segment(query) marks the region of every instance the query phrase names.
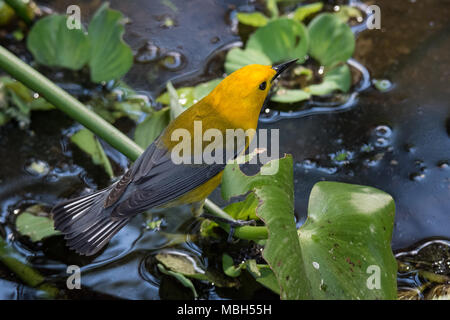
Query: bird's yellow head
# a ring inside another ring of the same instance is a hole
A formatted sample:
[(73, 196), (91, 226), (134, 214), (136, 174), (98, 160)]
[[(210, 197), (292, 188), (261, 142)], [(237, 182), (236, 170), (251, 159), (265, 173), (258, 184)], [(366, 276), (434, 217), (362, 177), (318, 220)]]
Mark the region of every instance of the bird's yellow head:
[(267, 97), (273, 82), (279, 75), (291, 65), (295, 63), (297, 59), (275, 66), (271, 66), (254, 64), (246, 66), (234, 72), (227, 77), (208, 95), (207, 99), (210, 105), (214, 107), (221, 115), (230, 120), (230, 122), (241, 128), (256, 128), (256, 126), (261, 109)]

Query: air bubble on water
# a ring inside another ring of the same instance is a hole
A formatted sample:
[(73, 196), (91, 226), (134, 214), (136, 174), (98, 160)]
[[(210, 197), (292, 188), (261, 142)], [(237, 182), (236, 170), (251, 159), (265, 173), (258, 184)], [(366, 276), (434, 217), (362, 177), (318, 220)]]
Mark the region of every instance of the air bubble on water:
[(389, 126), (385, 125), (378, 125), (374, 130), (375, 135), (378, 137), (387, 138), (391, 137), (392, 133), (392, 129)]
[(165, 68), (169, 70), (174, 71), (181, 68), (184, 64), (185, 59), (183, 55), (182, 54), (178, 52), (172, 51), (173, 52), (168, 52), (165, 56), (162, 62), (162, 64)]
[(160, 50), (158, 47), (150, 42), (147, 42), (145, 45), (140, 48), (135, 56), (135, 61), (138, 63), (143, 63), (143, 64), (152, 62), (158, 59), (159, 58)]
[(438, 168), (443, 169), (448, 169), (449, 167), (449, 162), (447, 161), (439, 161), (437, 165), (438, 165)]

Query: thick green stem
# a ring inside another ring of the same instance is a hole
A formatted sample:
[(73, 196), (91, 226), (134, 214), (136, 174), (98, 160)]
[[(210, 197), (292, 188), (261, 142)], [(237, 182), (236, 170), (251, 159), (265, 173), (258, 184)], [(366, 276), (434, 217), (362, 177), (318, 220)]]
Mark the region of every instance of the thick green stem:
[[(109, 144), (133, 161), (137, 159), (144, 150), (117, 129), (95, 113), (87, 108), (75, 98), (53, 83), (47, 78), (34, 69), (29, 66), (0, 45), (0, 68), (22, 83), (42, 96), (49, 102), (57, 108), (64, 112), (90, 130)], [(205, 202), (205, 207), (211, 214), (228, 219), (233, 219), (229, 215), (211, 201), (207, 199)], [(255, 231), (256, 239), (259, 239), (261, 235), (260, 227), (245, 226), (236, 229), (236, 236), (239, 237), (242, 228), (246, 229), (245, 235), (249, 237), (249, 232)]]
[(45, 292), (47, 298), (55, 298), (59, 291), (57, 288), (47, 283), (44, 283), (45, 278), (39, 273), (28, 265), (22, 256), (14, 250), (0, 237), (0, 261), (16, 274), (24, 283), (34, 288), (36, 288)]
[(20, 0), (5, 0), (6, 3), (15, 11), (16, 15), (20, 17), (27, 25), (31, 24), (34, 15), (32, 9), (28, 6), (28, 2), (27, 2)]

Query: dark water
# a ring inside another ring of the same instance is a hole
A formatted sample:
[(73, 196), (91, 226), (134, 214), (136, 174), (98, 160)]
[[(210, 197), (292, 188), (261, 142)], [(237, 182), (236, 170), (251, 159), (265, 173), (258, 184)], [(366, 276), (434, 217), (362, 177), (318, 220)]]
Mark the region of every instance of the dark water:
[[(450, 6), (448, 1), (426, 0), (414, 2), (404, 0), (393, 1), (376, 1), (382, 12), (382, 30), (366, 30), (358, 35), (355, 59), (368, 70), (372, 79), (389, 79), (394, 86), (387, 92), (380, 92), (371, 87), (355, 95), (355, 99), (346, 111), (338, 113), (322, 112), (312, 115), (285, 119), (272, 123), (261, 123), (261, 127), (280, 129), (281, 153), (292, 153), (294, 160), (296, 214), (300, 225), (306, 217), (308, 195), (315, 182), (322, 180), (333, 180), (373, 186), (390, 193), (395, 199), (397, 211), (392, 246), (398, 251), (430, 237), (450, 239), (450, 90), (448, 86), (450, 65), (450, 25), (448, 21)], [(153, 255), (160, 249), (172, 244), (178, 249), (198, 258), (204, 264), (213, 268), (215, 261), (201, 251), (208, 250), (192, 240), (187, 242), (184, 233), (196, 231), (197, 225), (186, 206), (154, 213), (164, 221), (161, 233), (146, 229), (146, 216), (138, 216), (114, 238), (105, 251), (92, 258), (79, 257), (66, 249), (60, 237), (53, 237), (37, 245), (17, 235), (13, 228), (15, 213), (32, 204), (41, 203), (50, 207), (60, 199), (106, 186), (110, 181), (102, 169), (91, 164), (90, 160), (67, 141), (66, 130), (73, 130), (73, 122), (57, 111), (34, 113), (30, 130), (21, 130), (13, 123), (0, 129), (0, 234), (34, 266), (61, 288), (65, 288), (66, 266), (71, 264), (82, 265), (82, 292), (65, 291), (66, 297), (147, 299), (168, 298), (175, 292), (186, 299), (191, 296), (169, 278), (157, 273), (151, 263)], [(157, 1), (111, 1), (111, 6), (120, 10), (133, 21), (127, 27), (126, 40), (133, 48), (139, 60), (125, 79), (130, 85), (152, 97), (162, 90), (167, 79), (180, 83), (194, 83), (220, 75), (221, 51), (239, 40), (229, 20), (233, 9), (230, 5), (247, 6), (247, 1), (171, 0), (173, 6)], [(1, 297), (33, 298), (36, 292), (21, 285), (19, 280), (0, 264)], [(261, 297), (269, 293), (262, 291), (220, 289), (204, 284), (199, 292), (201, 298), (244, 298)], [(25, 170), (29, 162), (38, 160), (45, 161), (49, 169), (45, 175), (33, 175)], [(82, 20), (86, 23), (101, 1), (78, 1), (82, 11)], [(125, 158), (108, 148), (107, 153), (115, 162), (115, 173), (120, 176), (127, 163)], [(73, 1), (41, 2), (62, 13)], [(348, 153), (347, 161), (336, 161), (335, 154)], [(173, 27), (163, 26), (168, 17), (175, 23)], [(220, 202), (219, 193), (215, 192), (212, 198)]]

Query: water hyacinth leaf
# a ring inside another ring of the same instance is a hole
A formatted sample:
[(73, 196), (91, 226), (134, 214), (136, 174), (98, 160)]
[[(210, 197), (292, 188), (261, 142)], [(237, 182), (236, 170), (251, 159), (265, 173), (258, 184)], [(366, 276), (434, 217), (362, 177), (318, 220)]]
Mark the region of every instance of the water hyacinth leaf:
[(170, 112), (169, 108), (164, 108), (164, 109), (157, 111), (150, 115), (142, 122), (137, 125), (134, 138), (135, 142), (140, 146), (145, 149), (160, 135), (162, 131), (166, 128), (170, 121)]
[(340, 19), (345, 23), (346, 23), (351, 19), (362, 19), (363, 16), (361, 11), (358, 8), (350, 6), (345, 5), (341, 6), (340, 5), (340, 10), (334, 14)]
[(311, 97), (310, 93), (300, 89), (292, 89), (280, 88), (271, 98), (272, 101), (280, 103), (289, 103), (298, 102), (302, 101), (307, 100)]
[(274, 273), (270, 268), (268, 265), (263, 265), (259, 264), (257, 265), (258, 271), (258, 273), (252, 272), (252, 268), (247, 268), (247, 269), (250, 273), (254, 277), (256, 281), (272, 291), (277, 294), (280, 294), (280, 287)]
[(69, 29), (66, 24), (67, 20), (67, 16), (63, 15), (51, 15), (37, 21), (30, 31), (27, 38), (27, 47), (33, 55), (37, 62), (45, 66), (60, 67), (76, 70), (81, 69), (88, 61), (90, 57), (90, 44), (88, 38), (82, 29)]
[(303, 262), (313, 299), (395, 299), (397, 295), (397, 285), (396, 280), (397, 264), (390, 246), (395, 214), (395, 205), (391, 196), (379, 190), (370, 187), (333, 182), (319, 182), (313, 188), (309, 200), (308, 217), (304, 225), (298, 230)]
[(87, 129), (82, 129), (70, 137), (71, 141), (75, 144), (82, 150), (87, 153), (95, 164), (103, 166), (107, 174), (111, 177), (115, 176), (114, 175), (110, 162), (103, 149), (102, 145), (91, 131)]
[(247, 176), (240, 169), (238, 164), (234, 163), (228, 164), (225, 169), (222, 182), (222, 195), (227, 201), (232, 197), (248, 193), (249, 191), (253, 192), (258, 200), (258, 205), (256, 213), (265, 223), (269, 231), (268, 239), (264, 250), (263, 255), (277, 279), (282, 299), (290, 299), (311, 298), (309, 284), (304, 276), (304, 266), (301, 261), (301, 248), (299, 243), (294, 219), (293, 196), (293, 164), (291, 155), (283, 158), (271, 161), (262, 167), (262, 173), (270, 172), (275, 174), (264, 176), (261, 172), (253, 176)]
[(351, 84), (351, 72), (349, 66), (345, 64), (334, 68), (326, 73), (322, 82), (322, 83), (316, 85), (312, 85), (304, 89), (304, 90), (313, 95), (320, 96), (327, 95), (332, 93), (337, 90), (345, 93), (349, 91)]
[(260, 28), (251, 35), (247, 43), (247, 49), (251, 49), (262, 52), (270, 59), (272, 63), (278, 63), (297, 58), (299, 59), (297, 63), (304, 63), (309, 45), (309, 36), (306, 27), (301, 23), (291, 19), (285, 18), (280, 18), (269, 22), (266, 26)]
[(239, 22), (243, 24), (248, 25), (255, 27), (260, 27), (264, 26), (268, 23), (269, 19), (266, 16), (259, 12), (247, 13), (239, 12), (241, 13), (237, 13), (237, 18)]
[(320, 62), (322, 66), (331, 67), (338, 63), (347, 61), (353, 54), (355, 47), (355, 38), (350, 27), (339, 19), (336, 15), (328, 13), (322, 13), (312, 20), (308, 27), (309, 31), (310, 43), (309, 51), (312, 57)]
[(279, 12), (277, 2), (280, 0), (266, 0), (266, 4), (267, 8), (270, 13), (272, 18), (276, 18), (279, 16)]
[(186, 254), (173, 250), (175, 251), (170, 251), (158, 253), (155, 258), (158, 262), (164, 265), (167, 269), (184, 275), (193, 278), (203, 280), (207, 280), (208, 278), (205, 271), (201, 265), (192, 257)]
[(108, 81), (113, 79), (117, 79), (124, 75), (131, 67), (133, 62), (133, 55), (129, 46), (124, 42), (122, 38), (124, 31), (123, 25), (125, 20), (122, 14), (116, 10), (109, 9), (107, 2), (98, 9), (88, 27), (88, 35), (91, 46), (89, 65), (91, 73), (91, 80), (98, 83), (104, 81)]
[(232, 257), (231, 257), (227, 254), (223, 254), (222, 257), (222, 267), (224, 272), (227, 276), (235, 278), (241, 275), (241, 269), (243, 268), (245, 264), (243, 264), (243, 263), (236, 267), (234, 264)]
[(33, 242), (37, 242), (42, 240), (48, 237), (61, 234), (60, 232), (54, 229), (53, 220), (46, 216), (37, 216), (34, 212), (38, 211), (42, 211), (39, 205), (37, 205), (29, 208), (19, 215), (15, 221), (16, 229), (20, 234), (26, 236), (30, 237)]
[(308, 4), (298, 7), (295, 11), (293, 15), (293, 19), (298, 21), (301, 22), (308, 17), (316, 13), (320, 12), (323, 8), (323, 3), (321, 2), (318, 2), (314, 3)]
[(270, 65), (272, 62), (270, 58), (264, 53), (258, 50), (255, 50), (248, 48), (244, 50), (240, 48), (232, 48), (227, 54), (225, 64), (225, 70), (228, 75), (235, 71), (247, 65), (252, 64)]
[(179, 101), (179, 98), (177, 92), (170, 81), (167, 84), (167, 91), (169, 95), (170, 99), (170, 105), (169, 103), (170, 111), (170, 117), (171, 121), (172, 121), (177, 118), (180, 114), (184, 112), (185, 108), (183, 108), (183, 107)]
[[(191, 106), (202, 99), (210, 93), (223, 79), (214, 79), (207, 82), (198, 85), (194, 87), (184, 87), (176, 89), (176, 92), (178, 96), (178, 101), (182, 107), (187, 108)], [(159, 96), (156, 101), (165, 105), (170, 105), (170, 96), (168, 91)]]

